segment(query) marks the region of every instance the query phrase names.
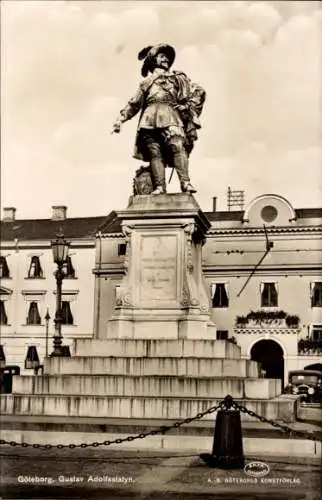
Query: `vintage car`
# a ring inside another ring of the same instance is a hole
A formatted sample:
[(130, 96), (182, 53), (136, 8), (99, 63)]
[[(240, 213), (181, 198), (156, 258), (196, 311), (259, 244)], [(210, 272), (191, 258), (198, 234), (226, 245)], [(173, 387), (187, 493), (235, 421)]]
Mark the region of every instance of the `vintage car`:
[(288, 379), (288, 385), (285, 387), (284, 392), (289, 394), (300, 395), (301, 402), (308, 403), (318, 403), (322, 404), (322, 372), (315, 370), (295, 370), (289, 372)]

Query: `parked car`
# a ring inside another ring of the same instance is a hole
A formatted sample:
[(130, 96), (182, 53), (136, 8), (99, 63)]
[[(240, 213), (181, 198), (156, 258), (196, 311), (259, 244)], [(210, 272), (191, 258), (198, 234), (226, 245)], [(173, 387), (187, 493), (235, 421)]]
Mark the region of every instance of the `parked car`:
[(301, 402), (310, 403), (318, 403), (322, 404), (322, 372), (315, 370), (295, 370), (289, 372), (288, 379), (288, 385), (284, 388), (284, 393), (292, 394), (300, 396)]

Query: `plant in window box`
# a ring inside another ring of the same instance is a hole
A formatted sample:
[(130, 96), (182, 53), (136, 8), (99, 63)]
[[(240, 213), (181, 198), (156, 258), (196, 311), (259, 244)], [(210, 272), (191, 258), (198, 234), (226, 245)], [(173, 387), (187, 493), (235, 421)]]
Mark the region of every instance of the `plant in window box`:
[(246, 317), (242, 316), (237, 316), (236, 319), (236, 326), (241, 328), (245, 327), (248, 321), (248, 319)]
[(305, 341), (304, 339), (300, 339), (298, 342), (298, 351), (299, 353), (303, 353), (305, 350)]
[(321, 353), (322, 351), (322, 339), (320, 339), (316, 341), (317, 343), (317, 349), (318, 353)]
[(298, 316), (296, 315), (287, 315), (285, 319), (286, 325), (290, 328), (297, 328), (299, 324), (299, 320), (300, 320)]
[(309, 353), (309, 354), (313, 352), (314, 350), (314, 342), (311, 338), (307, 337), (305, 340), (305, 352)]

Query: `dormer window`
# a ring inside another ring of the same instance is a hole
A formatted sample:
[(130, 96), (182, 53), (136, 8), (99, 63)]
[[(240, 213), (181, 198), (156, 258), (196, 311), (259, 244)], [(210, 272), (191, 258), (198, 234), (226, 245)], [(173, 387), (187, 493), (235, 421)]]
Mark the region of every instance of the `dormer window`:
[(0, 278), (9, 278), (10, 276), (9, 268), (7, 262), (6, 257), (2, 256), (0, 256)]
[(28, 278), (42, 278), (43, 276), (43, 271), (41, 267), (40, 260), (38, 256), (33, 256), (31, 259), (31, 261), (28, 273)]

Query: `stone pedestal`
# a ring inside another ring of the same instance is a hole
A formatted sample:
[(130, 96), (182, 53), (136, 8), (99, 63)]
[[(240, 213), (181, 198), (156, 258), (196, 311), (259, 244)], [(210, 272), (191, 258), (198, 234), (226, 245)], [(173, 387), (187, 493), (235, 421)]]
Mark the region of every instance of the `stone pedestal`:
[(192, 195), (191, 194), (144, 195), (131, 197), (127, 209), (117, 214), (121, 221), (122, 229), (126, 237), (125, 275), (120, 287), (114, 314), (108, 322), (107, 338), (192, 338), (196, 339), (215, 338), (216, 328), (209, 318), (210, 298), (202, 274), (201, 254), (206, 232), (210, 224)]

